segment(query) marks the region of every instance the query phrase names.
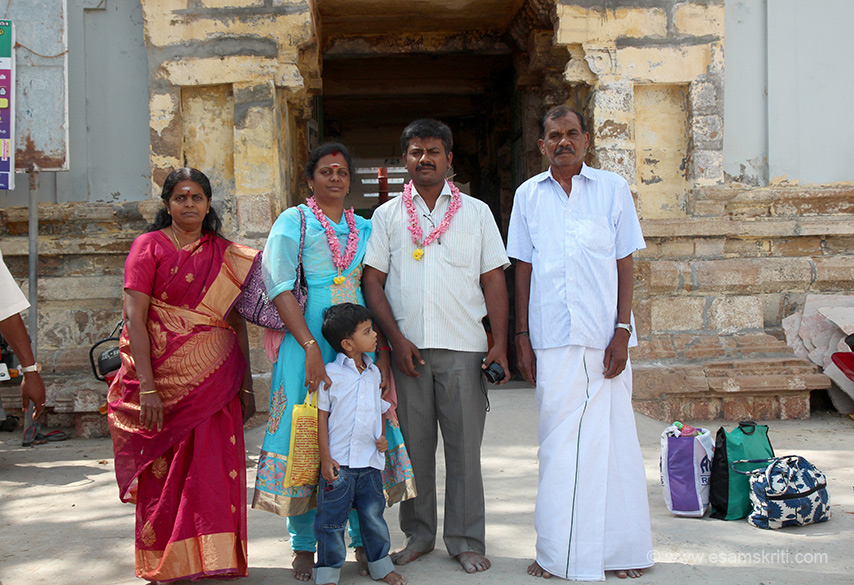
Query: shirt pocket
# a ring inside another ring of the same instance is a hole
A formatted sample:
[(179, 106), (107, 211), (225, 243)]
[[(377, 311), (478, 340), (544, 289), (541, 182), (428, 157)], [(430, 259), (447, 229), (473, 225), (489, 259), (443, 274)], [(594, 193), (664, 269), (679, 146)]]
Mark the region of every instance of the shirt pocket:
[(480, 254), (480, 247), (477, 243), (475, 234), (463, 232), (445, 233), (441, 238), (441, 245), (436, 242), (429, 247), (440, 248), (442, 252), (442, 262), (461, 270), (467, 275), (475, 274), (479, 274), (481, 261)]
[(612, 225), (606, 216), (593, 215), (580, 215), (575, 221), (575, 226), (576, 238), (580, 246), (590, 251), (600, 253), (607, 253), (611, 252), (615, 244), (615, 233)]

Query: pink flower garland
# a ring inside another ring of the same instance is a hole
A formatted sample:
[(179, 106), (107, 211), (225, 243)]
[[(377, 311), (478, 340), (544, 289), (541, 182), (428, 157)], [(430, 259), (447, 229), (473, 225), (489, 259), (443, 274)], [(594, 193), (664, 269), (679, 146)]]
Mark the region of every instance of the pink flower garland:
[(343, 283), (345, 279), (342, 275), (342, 271), (349, 266), (356, 254), (359, 241), (359, 234), (356, 226), (353, 208), (348, 209), (344, 211), (345, 219), (349, 229), (348, 240), (343, 258), (341, 252), (340, 243), (334, 229), (316, 202), (315, 197), (311, 197), (306, 200), (307, 207), (309, 207), (326, 232), (328, 243), (332, 256), (333, 263), (338, 270), (338, 276), (335, 277), (334, 282), (337, 285)]
[(454, 215), (461, 207), (461, 195), (459, 190), (452, 182), (448, 181), (452, 195), (450, 204), (440, 224), (430, 232), (430, 234), (419, 243), (423, 234), (420, 224), (419, 218), (414, 205), (412, 193), (413, 182), (411, 180), (405, 187), (402, 195), (405, 208), (409, 218), (409, 230), (416, 248), (413, 252), (413, 256), (418, 262), (423, 256), (424, 252), (423, 248), (431, 244), (446, 232)]

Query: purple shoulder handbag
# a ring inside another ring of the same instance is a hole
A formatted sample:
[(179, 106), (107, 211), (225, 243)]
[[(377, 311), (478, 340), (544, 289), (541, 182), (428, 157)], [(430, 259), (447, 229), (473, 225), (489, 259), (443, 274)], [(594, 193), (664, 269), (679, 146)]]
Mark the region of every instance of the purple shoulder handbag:
[[(263, 279), (262, 268), (262, 252), (258, 252), (242, 291), (233, 308), (248, 322), (273, 330), (287, 331), (272, 300), (268, 297)], [(306, 229), (306, 220), (302, 209), (298, 209), (301, 221), (300, 236), (300, 242), (296, 275), (296, 283), (292, 291), (304, 314), (307, 299), (308, 289), (302, 261)]]

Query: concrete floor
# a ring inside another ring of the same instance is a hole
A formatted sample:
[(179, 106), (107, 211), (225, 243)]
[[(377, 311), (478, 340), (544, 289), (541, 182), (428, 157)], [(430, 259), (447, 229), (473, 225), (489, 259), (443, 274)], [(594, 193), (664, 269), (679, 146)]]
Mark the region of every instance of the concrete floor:
[[(794, 453), (805, 456), (828, 475), (833, 518), (825, 524), (777, 531), (763, 531), (741, 521), (675, 518), (666, 511), (659, 484), (659, 436), (666, 424), (637, 414), (638, 428), (646, 466), (656, 565), (634, 583), (680, 584), (840, 584), (854, 581), (854, 421), (833, 414), (820, 412), (809, 421), (771, 421), (769, 435), (778, 455)], [(119, 503), (109, 440), (71, 440), (22, 449), (19, 435), (0, 435), (0, 585), (103, 585), (144, 583), (133, 575), (133, 506)], [(536, 583), (524, 570), (534, 555), (533, 509), (536, 490), (536, 411), (531, 388), (493, 389), (483, 451), (484, 476), (487, 501), (487, 546), (493, 569), (478, 575), (466, 575), (442, 548), (400, 570), (411, 584), (502, 585)], [(249, 509), (250, 576), (239, 583), (250, 585), (296, 584), (289, 571), (291, 554), (282, 518)], [(263, 435), (263, 425), (247, 431), (249, 483), (254, 482), (254, 468)], [(341, 585), (370, 582), (348, 562), (342, 573)], [(396, 508), (386, 512), (394, 549), (404, 540), (397, 526)], [(721, 422), (683, 421), (716, 430)], [(618, 581), (609, 573), (607, 581)]]

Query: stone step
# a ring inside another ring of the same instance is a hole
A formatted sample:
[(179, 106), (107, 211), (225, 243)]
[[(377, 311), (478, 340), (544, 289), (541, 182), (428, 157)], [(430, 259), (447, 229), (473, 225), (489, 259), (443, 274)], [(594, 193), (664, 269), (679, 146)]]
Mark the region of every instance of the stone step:
[(678, 363), (695, 360), (705, 360), (719, 358), (731, 358), (735, 359), (758, 356), (777, 357), (793, 356), (793, 351), (785, 342), (769, 334), (759, 332), (724, 335), (711, 332), (681, 333), (662, 333), (640, 337), (638, 346), (630, 351), (633, 362), (653, 361)]
[(703, 363), (684, 361), (661, 362), (638, 360), (633, 362), (634, 387), (633, 402), (635, 410), (662, 421), (691, 421), (717, 419), (734, 420), (805, 419), (810, 417), (810, 391), (830, 388), (832, 381), (810, 362), (793, 356), (756, 356), (733, 359), (710, 360)]

